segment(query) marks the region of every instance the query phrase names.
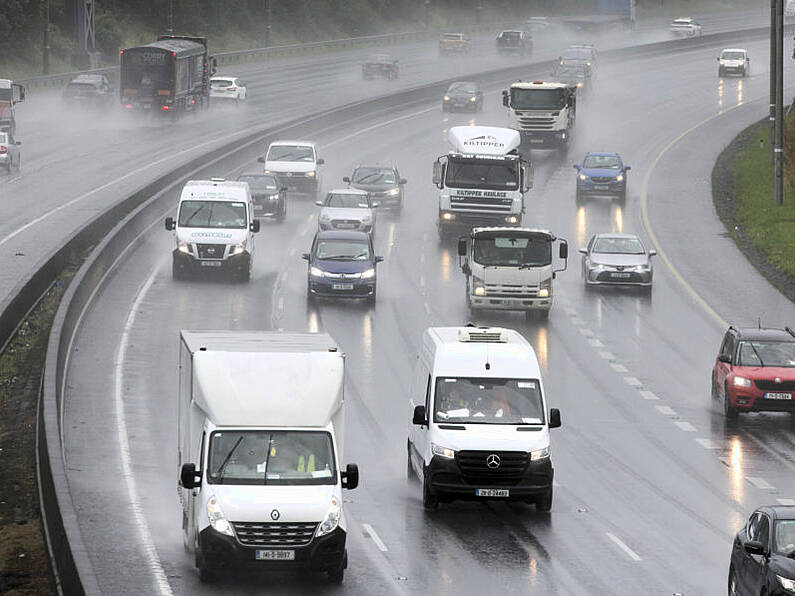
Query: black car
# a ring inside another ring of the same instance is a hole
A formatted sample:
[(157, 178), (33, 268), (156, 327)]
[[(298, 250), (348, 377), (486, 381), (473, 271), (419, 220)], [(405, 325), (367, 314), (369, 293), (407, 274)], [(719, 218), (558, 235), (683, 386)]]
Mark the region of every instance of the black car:
[(728, 592), (730, 596), (738, 595), (757, 596), (761, 594), (768, 596), (790, 596), (795, 593), (795, 506), (778, 506), (762, 506), (753, 512), (745, 526), (739, 530), (733, 542), (728, 579)]
[(245, 173), (238, 176), (237, 180), (248, 182), (251, 191), (255, 216), (273, 217), (281, 221), (285, 220), (287, 213), (287, 187), (281, 185), (276, 177), (271, 174)]
[(457, 111), (468, 111), (479, 112), (483, 110), (483, 93), (476, 84), (472, 82), (461, 81), (452, 83), (443, 97), (442, 109), (444, 112)]
[(70, 107), (85, 108), (108, 108), (115, 102), (115, 91), (106, 76), (93, 74), (82, 74), (74, 78), (64, 89), (62, 93), (62, 99), (65, 104)]
[(520, 30), (513, 30), (509, 31), (503, 31), (496, 37), (496, 46), (499, 54), (518, 54), (523, 56), (530, 53), (533, 47), (532, 36), (527, 32)]
[(368, 192), (372, 200), (377, 202), (380, 207), (392, 207), (398, 211), (402, 209), (404, 194), (403, 186), (407, 183), (406, 179), (401, 177), (396, 166), (376, 165), (357, 165), (350, 177), (344, 177), (343, 181), (348, 183), (350, 187)]
[(315, 297), (334, 297), (363, 298), (374, 304), (376, 299), (376, 264), (383, 261), (383, 257), (375, 256), (371, 236), (365, 232), (351, 231), (319, 231), (313, 240), (311, 252), (302, 254), (302, 258), (308, 261), (308, 277), (307, 298), (312, 301)]
[(399, 63), (397, 59), (390, 55), (386, 54), (375, 54), (368, 57), (366, 61), (362, 63), (362, 77), (365, 79), (371, 79), (377, 76), (384, 77), (391, 80), (398, 78), (399, 72)]

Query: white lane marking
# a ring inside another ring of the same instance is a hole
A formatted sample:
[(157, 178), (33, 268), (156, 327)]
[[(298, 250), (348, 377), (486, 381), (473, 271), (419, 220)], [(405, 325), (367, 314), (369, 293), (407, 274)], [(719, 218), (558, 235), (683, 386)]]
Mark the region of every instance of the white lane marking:
[(776, 488), (764, 479), (760, 477), (746, 477), (747, 481), (756, 487), (763, 490), (771, 490)]
[(611, 369), (612, 367), (614, 371), (618, 373), (627, 373), (628, 369), (623, 365), (622, 364), (613, 362), (614, 363), (610, 363)]
[(604, 346), (604, 344), (598, 339), (591, 339), (590, 338), (589, 343), (592, 347), (599, 348), (605, 347)]
[(614, 360), (616, 359), (615, 355), (611, 352), (607, 351), (600, 351), (599, 354), (600, 357), (607, 360)]
[(660, 413), (666, 416), (676, 416), (678, 415), (676, 411), (671, 408), (670, 406), (664, 405), (659, 405), (655, 407)]
[(589, 337), (593, 337), (595, 333), (591, 330), (587, 328), (583, 327), (584, 328), (579, 329), (580, 333), (584, 336)]
[(795, 499), (787, 498), (778, 498), (777, 500), (779, 504), (786, 506), (795, 506)]
[(420, 256), (420, 263), (423, 264), (425, 263), (425, 254), (423, 251)]
[(297, 251), (296, 247), (292, 247), (289, 251), (289, 256), (292, 257), (296, 256), (297, 252)]
[(707, 438), (697, 438), (696, 441), (699, 445), (706, 449), (710, 449), (712, 450), (721, 448), (715, 441)]
[(419, 279), (419, 283), (421, 287), (425, 287), (426, 284), (425, 277), (421, 275)]
[(327, 148), (346, 141), (371, 131), (388, 126), (394, 123), (438, 110), (438, 107), (434, 106), (435, 107), (428, 108), (400, 116), (389, 120), (383, 121), (368, 127), (364, 128), (345, 136), (337, 138), (327, 143), (320, 145), (323, 148)]
[(129, 337), (139, 309), (146, 295), (153, 284), (159, 268), (155, 267), (138, 293), (130, 309), (119, 344), (115, 366), (115, 409), (117, 430), (122, 466), (122, 475), (125, 481), (130, 507), (139, 536), (139, 542), (143, 550), (147, 566), (153, 575), (154, 583), (161, 595), (169, 595), (173, 594), (157, 552), (140, 502), (131, 464), (131, 454), (124, 410), (123, 380)]
[(629, 385), (636, 387), (640, 387), (642, 386), (642, 382), (638, 379), (635, 377), (627, 376), (629, 377), (624, 377), (624, 381)]
[(614, 543), (626, 554), (634, 561), (642, 561), (641, 557), (631, 549), (620, 539), (615, 535), (609, 532), (605, 533), (609, 539)]
[(690, 423), (691, 422), (683, 421), (675, 421), (675, 423), (682, 431), (689, 432), (696, 432), (697, 428)]
[(577, 315), (578, 314), (576, 309), (572, 308), (567, 308), (565, 309), (567, 314), (572, 317), (576, 317)]
[(427, 302), (423, 304), (426, 311), (427, 315), (430, 315), (431, 313), (431, 308), (430, 306)]
[(638, 393), (646, 400), (658, 400), (659, 398), (656, 394), (650, 391), (646, 390), (642, 390)]
[(284, 297), (280, 297), (278, 301), (278, 309), (279, 311), (283, 311), (284, 309), (284, 304), (285, 302)]
[(365, 531), (365, 535), (370, 537), (381, 552), (387, 552), (388, 549), (371, 525), (367, 523), (363, 523), (362, 526)]

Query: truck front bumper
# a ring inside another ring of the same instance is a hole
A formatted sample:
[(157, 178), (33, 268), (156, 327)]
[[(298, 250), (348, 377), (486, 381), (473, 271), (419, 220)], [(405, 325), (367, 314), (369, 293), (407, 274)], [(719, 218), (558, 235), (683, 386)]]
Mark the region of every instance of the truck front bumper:
[(475, 227), (496, 226), (520, 226), (522, 222), (522, 217), (521, 213), (498, 213), (488, 212), (484, 213), (447, 210), (441, 210), (438, 217), (437, 226), (441, 235), (467, 232)]
[(568, 145), (570, 134), (568, 131), (532, 131), (520, 130), (521, 144), (533, 147), (559, 147)]
[(552, 296), (543, 298), (537, 297), (506, 297), (483, 295), (485, 296), (477, 296), (471, 293), (469, 298), (471, 307), (476, 308), (495, 310), (511, 310), (524, 311), (535, 310), (550, 311), (552, 304)]

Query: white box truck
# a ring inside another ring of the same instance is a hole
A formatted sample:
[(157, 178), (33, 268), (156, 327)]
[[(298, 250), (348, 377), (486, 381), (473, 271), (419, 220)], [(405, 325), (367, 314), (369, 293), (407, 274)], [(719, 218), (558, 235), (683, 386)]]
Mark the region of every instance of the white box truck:
[(181, 331), (179, 377), (178, 491), (183, 511), (182, 528), (186, 548), (193, 550), (201, 581), (213, 581), (234, 568), (271, 569), (275, 567), (298, 567), (327, 573), (330, 582), (341, 583), (347, 563), (345, 518), (341, 488), (352, 489), (358, 485), (358, 467), (351, 463), (342, 470), (344, 429), (344, 355), (329, 335), (247, 331)]

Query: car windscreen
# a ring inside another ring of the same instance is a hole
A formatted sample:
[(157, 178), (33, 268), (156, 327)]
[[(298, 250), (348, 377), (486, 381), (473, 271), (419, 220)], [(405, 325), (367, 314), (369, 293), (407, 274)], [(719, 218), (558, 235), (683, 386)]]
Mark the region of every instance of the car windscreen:
[(643, 246), (639, 240), (635, 238), (617, 238), (603, 237), (596, 240), (593, 247), (592, 252), (602, 254), (645, 254)]
[(449, 94), (459, 94), (476, 95), (477, 89), (474, 84), (470, 83), (459, 83), (461, 82), (451, 84), (447, 92)]
[(361, 209), (369, 209), (370, 207), (367, 196), (365, 195), (337, 193), (329, 193), (325, 202), (325, 206), (336, 208)]
[(320, 260), (359, 261), (366, 261), (370, 260), (370, 248), (368, 243), (364, 241), (341, 239), (323, 239), (318, 241), (315, 251), (315, 257)]
[(446, 186), (452, 188), (511, 191), (519, 189), (519, 177), (518, 162), (511, 160), (478, 160), (449, 157), (446, 169)]
[(228, 87), (233, 85), (233, 81), (226, 79), (215, 79), (211, 81), (211, 87), (219, 88), (224, 87)]
[(442, 40), (449, 41), (459, 41), (463, 39), (462, 35), (460, 34), (443, 34), (442, 39)]
[(266, 160), (269, 161), (307, 162), (314, 162), (314, 153), (311, 147), (305, 146), (276, 145), (270, 147)]
[(330, 434), (323, 431), (293, 431), (231, 430), (213, 432), (210, 439), (208, 458), (207, 477), (210, 484), (256, 485), (333, 485), (338, 483), (332, 443)]
[(792, 556), (795, 551), (795, 520), (777, 520), (774, 525), (774, 552), (784, 556)]
[(352, 183), (365, 184), (388, 184), (392, 185), (397, 183), (397, 179), (394, 170), (390, 168), (368, 167), (359, 167), (354, 172), (352, 179)]
[(521, 36), (521, 33), (516, 31), (503, 31), (500, 35), (501, 40), (508, 40), (512, 41), (519, 40)]
[(490, 237), (476, 237), (473, 242), (473, 258), (475, 262), (485, 266), (542, 266), (549, 265), (552, 259), (551, 244), (549, 237), (535, 236), (514, 236), (507, 234)]
[(752, 366), (756, 367), (760, 366), (775, 367), (795, 367), (795, 342), (759, 341), (741, 341), (738, 350), (737, 366)]
[(589, 169), (621, 169), (621, 164), (620, 159), (616, 156), (604, 155), (588, 155), (583, 162), (583, 167)]
[(518, 110), (530, 109), (543, 110), (558, 110), (563, 108), (566, 104), (565, 89), (529, 89), (513, 88), (511, 91), (511, 107)]
[(246, 206), (244, 202), (202, 200), (185, 200), (180, 205), (178, 223), (179, 227), (194, 228), (222, 228), (243, 229), (247, 228)]
[(539, 381), (534, 379), (476, 378), (462, 377), (437, 377), (435, 386), (434, 409), (434, 419), (435, 423), (486, 424), (541, 424), (545, 421)]
[(275, 191), (279, 189), (276, 177), (269, 175), (242, 175), (237, 178), (237, 180), (247, 182), (252, 192)]
[(567, 49), (563, 55), (563, 60), (590, 60), (592, 56), (592, 52), (588, 49), (582, 48), (577, 48), (575, 49)]
[(726, 51), (721, 54), (721, 60), (744, 60), (746, 55), (742, 52), (734, 51)]
[(563, 65), (558, 68), (555, 72), (555, 76), (560, 77), (579, 78), (583, 78), (587, 75), (584, 66), (575, 65)]

